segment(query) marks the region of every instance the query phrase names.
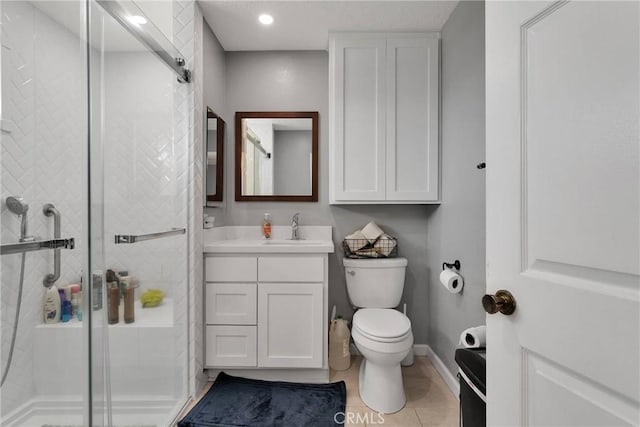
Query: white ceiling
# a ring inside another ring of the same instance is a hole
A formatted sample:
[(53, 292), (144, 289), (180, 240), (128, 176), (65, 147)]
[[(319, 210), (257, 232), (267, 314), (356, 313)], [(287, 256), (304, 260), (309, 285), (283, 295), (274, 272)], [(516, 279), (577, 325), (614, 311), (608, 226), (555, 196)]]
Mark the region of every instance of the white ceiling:
[[(199, 0), (205, 18), (213, 30), (224, 49), (228, 51), (255, 50), (325, 50), (328, 46), (328, 32), (333, 31), (440, 31), (446, 21), (458, 2), (452, 1), (329, 1), (322, 0), (285, 1)], [(268, 13), (274, 16), (274, 23), (267, 27), (260, 24), (257, 19), (261, 13)]]

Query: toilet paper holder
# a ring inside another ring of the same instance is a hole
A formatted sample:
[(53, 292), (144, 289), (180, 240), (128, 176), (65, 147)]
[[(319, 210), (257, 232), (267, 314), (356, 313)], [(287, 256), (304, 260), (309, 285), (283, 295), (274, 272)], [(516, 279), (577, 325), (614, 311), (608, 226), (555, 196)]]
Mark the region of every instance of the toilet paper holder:
[(442, 267), (443, 270), (445, 270), (445, 268), (450, 268), (448, 269), (455, 268), (456, 270), (460, 270), (461, 266), (461, 264), (459, 260), (456, 260), (452, 263), (443, 262)]

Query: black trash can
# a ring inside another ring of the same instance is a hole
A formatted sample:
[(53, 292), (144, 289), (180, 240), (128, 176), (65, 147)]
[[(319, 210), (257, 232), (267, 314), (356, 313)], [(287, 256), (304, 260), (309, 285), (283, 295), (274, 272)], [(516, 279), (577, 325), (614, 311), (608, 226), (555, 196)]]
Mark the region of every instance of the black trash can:
[(455, 360), (459, 367), (460, 391), (460, 425), (464, 427), (486, 427), (486, 348), (476, 349), (461, 348), (456, 350), (455, 355)]

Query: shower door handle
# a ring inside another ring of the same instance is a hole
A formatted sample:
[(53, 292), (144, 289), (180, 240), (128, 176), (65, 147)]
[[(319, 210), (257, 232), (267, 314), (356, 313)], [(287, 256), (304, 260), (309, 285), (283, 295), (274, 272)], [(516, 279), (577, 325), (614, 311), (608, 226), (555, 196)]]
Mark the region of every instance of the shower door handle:
[(155, 239), (158, 239), (186, 233), (186, 228), (172, 228), (171, 230), (162, 232), (146, 234), (138, 235), (131, 235), (115, 234), (115, 244), (132, 244), (137, 242)]

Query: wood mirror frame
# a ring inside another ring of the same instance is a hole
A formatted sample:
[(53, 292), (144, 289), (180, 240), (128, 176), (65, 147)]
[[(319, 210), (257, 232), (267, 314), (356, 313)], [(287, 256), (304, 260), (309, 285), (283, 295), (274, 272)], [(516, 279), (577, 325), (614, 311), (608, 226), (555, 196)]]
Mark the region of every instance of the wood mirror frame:
[[(205, 130), (205, 174), (204, 178), (205, 198), (205, 207), (210, 202), (218, 202), (223, 200), (224, 157), (224, 143), (226, 127), (225, 121), (209, 107), (207, 107)], [(207, 156), (209, 143), (208, 138), (209, 131), (208, 128), (208, 123), (209, 119), (216, 119), (216, 170), (215, 193), (211, 195), (209, 192), (213, 189), (207, 188), (207, 184), (208, 160)]]
[[(318, 148), (319, 140), (319, 129), (318, 124), (319, 120), (319, 116), (318, 112), (236, 112), (235, 119), (235, 201), (278, 201), (289, 202), (293, 201), (302, 202), (318, 202), (318, 162), (319, 152)], [(287, 118), (296, 119), (311, 119), (312, 123), (311, 136), (312, 134), (311, 149), (312, 156), (311, 165), (311, 194), (307, 195), (242, 195), (242, 149), (243, 145), (242, 134), (242, 119), (285, 119)]]

